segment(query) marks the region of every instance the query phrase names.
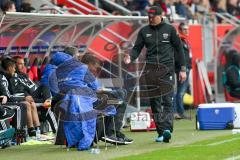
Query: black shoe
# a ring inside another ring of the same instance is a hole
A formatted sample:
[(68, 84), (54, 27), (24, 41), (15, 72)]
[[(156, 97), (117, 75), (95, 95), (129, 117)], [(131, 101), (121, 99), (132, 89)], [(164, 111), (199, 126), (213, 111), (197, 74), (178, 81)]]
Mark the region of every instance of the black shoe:
[(4, 108), (4, 114), (2, 115), (0, 115), (0, 120), (2, 121), (12, 118), (15, 114), (15, 112), (14, 111), (10, 109)]
[(34, 128), (30, 128), (29, 127), (28, 132), (29, 137), (33, 137), (36, 136), (36, 130)]
[(125, 144), (129, 144), (133, 143), (133, 139), (125, 136), (124, 138)]
[(122, 138), (118, 138), (118, 141), (122, 142), (118, 144), (120, 144), (129, 145), (127, 144), (132, 144), (133, 143), (133, 139), (126, 137)]
[(133, 139), (126, 137), (123, 133), (119, 132), (118, 131), (117, 136), (118, 138), (123, 140), (120, 141), (124, 141), (125, 144), (129, 144), (133, 143)]
[(118, 140), (118, 138), (113, 135), (109, 135), (111, 136), (102, 137), (101, 140), (104, 141), (108, 142), (109, 143), (116, 143)]
[(118, 138), (113, 135), (109, 135), (111, 136), (102, 137), (102, 139), (100, 140), (105, 141), (108, 143), (115, 144), (124, 145), (125, 143), (125, 142), (122, 138)]

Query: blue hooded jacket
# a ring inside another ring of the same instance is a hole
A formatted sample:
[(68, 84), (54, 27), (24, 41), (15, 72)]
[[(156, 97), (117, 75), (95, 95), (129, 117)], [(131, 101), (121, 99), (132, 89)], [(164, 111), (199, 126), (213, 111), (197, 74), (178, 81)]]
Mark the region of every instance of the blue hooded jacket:
[(99, 87), (95, 78), (88, 69), (88, 67), (84, 64), (75, 59), (71, 59), (66, 61), (62, 64), (57, 67), (56, 71), (56, 75), (58, 83), (59, 91), (65, 95), (63, 103), (59, 106), (65, 111), (64, 122), (64, 130), (68, 144), (68, 147), (74, 146), (78, 145), (78, 150), (84, 150), (89, 149), (94, 139), (96, 131), (96, 119), (97, 113), (93, 109), (93, 103), (97, 100), (96, 93), (96, 89)]
[[(59, 106), (64, 112), (64, 114), (61, 120), (63, 121), (64, 125), (64, 131), (67, 141), (69, 147), (73, 146), (77, 146), (78, 150), (86, 150), (90, 148), (93, 141), (95, 137), (96, 129), (96, 118), (99, 111), (93, 110), (93, 103), (97, 100), (96, 91), (99, 86), (96, 79), (92, 73), (91, 73), (86, 65), (75, 59), (66, 57), (64, 53), (58, 53), (57, 55), (52, 57), (52, 63), (58, 65), (57, 69), (50, 75), (49, 81), (50, 87), (59, 93), (65, 95), (64, 98)], [(107, 112), (113, 116), (116, 112), (115, 108), (109, 109), (105, 112)]]
[[(49, 82), (50, 88), (56, 92), (65, 95), (64, 98), (59, 106), (64, 112), (64, 114), (61, 120), (63, 121), (64, 125), (64, 131), (67, 141), (69, 147), (73, 146), (77, 146), (78, 150), (86, 150), (90, 148), (93, 141), (95, 137), (96, 129), (96, 118), (100, 111), (94, 110), (93, 107), (93, 102), (97, 101), (96, 90), (98, 89), (99, 85), (95, 77), (90, 71), (87, 66), (74, 58), (70, 57), (64, 53), (60, 52), (52, 56), (51, 63), (57, 65), (56, 70), (51, 73), (49, 78)], [(116, 110), (114, 106), (108, 106), (104, 112), (104, 114), (112, 115), (116, 114)]]
[[(57, 66), (68, 60), (72, 59), (72, 56), (69, 55), (63, 52), (57, 52), (53, 54), (51, 58), (50, 63), (46, 65), (43, 71), (42, 78), (41, 76), (40, 84), (44, 85), (45, 86), (49, 87), (53, 95), (55, 95), (57, 91), (56, 87), (51, 86), (51, 88), (49, 84), (49, 79), (50, 75), (54, 73), (54, 72), (57, 68)], [(53, 78), (54, 78), (54, 76), (50, 76)], [(51, 81), (53, 81), (52, 79)]]

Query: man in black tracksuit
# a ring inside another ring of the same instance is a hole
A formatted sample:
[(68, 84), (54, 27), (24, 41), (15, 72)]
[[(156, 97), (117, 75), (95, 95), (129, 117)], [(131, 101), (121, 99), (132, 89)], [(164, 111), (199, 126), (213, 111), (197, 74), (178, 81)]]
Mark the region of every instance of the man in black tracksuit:
[(24, 97), (20, 97), (12, 95), (10, 93), (8, 89), (8, 82), (5, 76), (0, 72), (0, 97), (5, 97), (6, 99), (4, 103), (2, 100), (0, 107), (3, 106), (7, 106), (7, 107), (12, 109), (16, 112), (14, 117), (13, 118), (13, 125), (17, 130), (21, 130), (22, 129), (26, 126), (27, 122), (27, 109), (25, 104), (23, 103), (14, 103), (17, 102), (24, 101), (25, 99)]
[[(147, 49), (146, 58), (146, 63), (153, 63), (165, 65), (167, 68), (167, 72), (161, 79), (165, 81), (166, 83), (174, 85), (174, 71), (175, 67), (174, 56), (174, 49), (178, 55), (179, 59), (180, 69), (179, 77), (182, 82), (186, 79), (186, 72), (185, 59), (182, 44), (180, 39), (176, 32), (175, 28), (169, 24), (162, 21), (162, 11), (158, 6), (153, 6), (148, 10), (149, 23), (150, 25), (144, 27), (139, 31), (138, 36), (132, 51), (131, 55), (126, 54), (124, 58), (125, 63), (127, 64), (135, 60), (139, 55), (144, 45)], [(162, 95), (155, 96), (150, 97), (150, 103), (153, 113), (155, 123), (157, 127), (158, 137), (156, 138), (156, 142), (169, 142), (173, 128), (173, 91), (171, 88), (171, 91)], [(156, 75), (150, 75), (148, 79), (161, 78)], [(148, 86), (152, 84), (147, 84)]]
[(36, 132), (35, 127), (37, 128), (40, 127), (40, 124), (37, 111), (36, 104), (31, 100), (32, 98), (28, 92), (27, 94), (26, 86), (20, 81), (17, 73), (15, 73), (16, 69), (14, 68), (16, 67), (15, 62), (10, 58), (4, 58), (2, 62), (2, 66), (5, 71), (5, 76), (9, 85), (7, 85), (8, 89), (11, 94), (12, 95), (20, 97), (22, 99), (15, 99), (17, 98), (12, 99), (11, 96), (6, 95), (4, 96), (8, 96), (9, 99), (16, 103), (17, 103), (21, 102), (25, 104), (27, 108), (27, 123), (29, 136), (36, 136)]

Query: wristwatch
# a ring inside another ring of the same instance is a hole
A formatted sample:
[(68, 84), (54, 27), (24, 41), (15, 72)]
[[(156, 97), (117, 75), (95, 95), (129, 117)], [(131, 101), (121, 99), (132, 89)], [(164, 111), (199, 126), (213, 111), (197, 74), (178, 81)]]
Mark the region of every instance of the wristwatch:
[(186, 72), (186, 66), (181, 66), (181, 72)]

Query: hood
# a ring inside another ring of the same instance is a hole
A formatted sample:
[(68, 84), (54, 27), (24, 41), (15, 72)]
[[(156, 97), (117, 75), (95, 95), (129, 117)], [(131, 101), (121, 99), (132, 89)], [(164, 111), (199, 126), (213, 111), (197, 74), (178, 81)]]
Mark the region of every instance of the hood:
[(70, 55), (63, 52), (58, 52), (54, 53), (51, 57), (50, 64), (52, 64), (58, 66), (68, 60), (72, 59), (73, 57)]

